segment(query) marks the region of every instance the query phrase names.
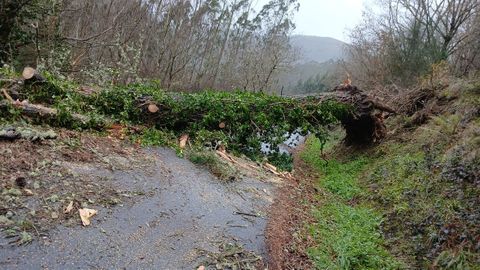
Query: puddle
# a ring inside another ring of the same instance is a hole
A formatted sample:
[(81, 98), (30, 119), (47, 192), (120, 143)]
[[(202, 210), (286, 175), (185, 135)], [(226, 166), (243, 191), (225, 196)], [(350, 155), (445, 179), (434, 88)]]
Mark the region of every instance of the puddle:
[[(281, 154), (291, 154), (293, 150), (297, 149), (296, 148), (304, 143), (306, 139), (306, 136), (302, 136), (299, 131), (289, 134), (288, 133), (284, 135), (285, 140), (282, 144), (278, 145), (278, 152)], [(270, 154), (276, 152), (274, 151), (269, 143), (261, 143), (261, 152), (265, 154)]]

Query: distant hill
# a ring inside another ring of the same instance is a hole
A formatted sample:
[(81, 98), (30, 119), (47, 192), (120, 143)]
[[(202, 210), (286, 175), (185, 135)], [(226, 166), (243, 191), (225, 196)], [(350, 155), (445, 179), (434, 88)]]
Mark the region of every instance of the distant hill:
[(282, 93), (286, 95), (294, 95), (327, 91), (329, 87), (328, 82), (328, 76), (335, 71), (338, 63), (333, 60), (321, 63), (314, 61), (303, 63), (299, 63), (293, 66), (289, 71), (285, 72), (279, 77), (278, 83), (280, 89), (283, 89)]
[(326, 62), (330, 60), (338, 60), (344, 58), (344, 49), (347, 44), (339, 40), (332, 38), (326, 37), (310, 36), (300, 35), (296, 35), (291, 37), (291, 42), (293, 46), (299, 50), (299, 63), (305, 63), (313, 61), (320, 63)]
[(333, 38), (312, 36), (296, 35), (291, 37), (291, 42), (298, 52), (298, 60), (289, 71), (282, 73), (278, 78), (278, 87), (284, 95), (292, 95), (321, 92), (326, 91), (332, 87), (332, 79), (331, 77), (338, 67), (338, 61), (345, 58), (344, 50), (347, 44)]

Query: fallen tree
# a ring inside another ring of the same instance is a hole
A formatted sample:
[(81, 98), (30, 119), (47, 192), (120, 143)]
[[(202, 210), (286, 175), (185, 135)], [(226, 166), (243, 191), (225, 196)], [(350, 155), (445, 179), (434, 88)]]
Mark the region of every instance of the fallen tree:
[[(345, 142), (350, 145), (360, 145), (372, 143), (380, 140), (385, 137), (387, 131), (384, 122), (385, 118), (390, 114), (396, 113), (394, 109), (370, 96), (357, 87), (350, 84), (343, 84), (334, 88), (334, 91), (322, 96), (297, 99), (304, 108), (311, 107), (305, 111), (312, 111), (315, 106), (319, 106), (323, 103), (330, 101), (334, 101), (349, 107), (348, 113), (334, 113), (346, 131), (346, 135)], [(153, 122), (160, 122), (171, 112), (167, 104), (156, 102), (152, 96), (142, 96), (136, 100), (136, 104), (141, 110), (145, 119), (149, 119)], [(196, 121), (201, 121), (205, 115), (200, 113), (196, 119), (194, 114), (189, 116)], [(226, 128), (226, 123), (219, 119), (218, 124), (221, 129)], [(321, 121), (317, 121), (316, 116), (312, 116), (311, 122), (318, 122), (319, 125)], [(230, 100), (226, 99), (222, 101), (226, 107)], [(285, 102), (284, 106), (287, 108), (292, 104)], [(201, 112), (203, 108), (199, 107), (196, 113)], [(181, 102), (177, 96), (177, 102)], [(216, 127), (212, 126), (213, 130)]]
[(370, 96), (363, 91), (349, 83), (345, 83), (334, 88), (333, 92), (324, 93), (318, 96), (300, 98), (305, 104), (314, 100), (319, 103), (329, 100), (333, 100), (350, 107), (348, 113), (340, 115), (339, 119), (346, 132), (345, 143), (348, 145), (363, 145), (373, 143), (385, 137), (387, 131), (384, 122), (385, 118), (390, 114), (396, 113), (394, 109)]
[[(37, 104), (31, 104), (26, 101), (22, 101), (24, 102), (9, 100), (11, 101), (4, 101), (0, 102), (0, 110), (5, 110), (11, 107), (20, 110), (21, 114), (28, 117), (40, 119), (47, 121), (50, 120), (58, 119), (59, 113), (57, 109), (47, 107)], [(80, 125), (87, 125), (90, 120), (90, 118), (84, 115), (73, 113), (71, 116), (73, 121)]]
[[(202, 145), (214, 148), (222, 146), (234, 153), (244, 154), (253, 159), (259, 159), (267, 155), (261, 151), (262, 142), (271, 145), (270, 150), (275, 151), (285, 139), (285, 135), (299, 132), (304, 135), (311, 133), (326, 141), (326, 127), (337, 122), (341, 114), (345, 113), (348, 108), (336, 102), (328, 101), (320, 103), (312, 102), (303, 103), (298, 100), (263, 94), (240, 91), (234, 92), (206, 91), (199, 93), (174, 93), (162, 91), (156, 83), (110, 87), (84, 94), (80, 86), (68, 81), (62, 81), (45, 75), (46, 80), (40, 80), (34, 83), (25, 83), (25, 78), (1, 84), (7, 94), (0, 95), (5, 97), (0, 106), (1, 117), (16, 117), (20, 115), (54, 125), (64, 127), (79, 127), (92, 128), (84, 122), (91, 122), (91, 116), (95, 116), (99, 119), (112, 119), (112, 123), (120, 123), (124, 126), (142, 126), (142, 137), (135, 140), (143, 143), (152, 142), (157, 145), (186, 134), (198, 146)], [(15, 86), (19, 99), (7, 96)], [(287, 158), (276, 155), (278, 159), (284, 162)], [(31, 75), (36, 72), (26, 72)]]
[(343, 116), (340, 120), (346, 132), (345, 142), (348, 144), (367, 144), (375, 142), (385, 137), (387, 130), (384, 121), (386, 115), (395, 113), (395, 110), (387, 105), (380, 102), (359, 89), (355, 86), (349, 84), (345, 84), (335, 88), (334, 96), (340, 102), (351, 105), (353, 108), (350, 113)]
[[(171, 93), (163, 91), (155, 84), (132, 85), (120, 87), (111, 87), (98, 91), (90, 91), (87, 95), (77, 86), (71, 82), (63, 83), (56, 80), (46, 79), (33, 69), (26, 68), (22, 77), (14, 82), (3, 84), (5, 100), (1, 102), (0, 109), (16, 108), (23, 115), (61, 126), (69, 126), (91, 128), (104, 127), (109, 123), (117, 122), (135, 126), (139, 125), (173, 134), (178, 137), (185, 134), (198, 143), (214, 146), (220, 144), (235, 152), (245, 154), (250, 157), (258, 157), (264, 155), (261, 151), (262, 142), (271, 145), (270, 150), (278, 150), (278, 145), (284, 142), (286, 135), (296, 133), (304, 135), (312, 133), (325, 142), (327, 127), (340, 121), (347, 132), (346, 142), (352, 144), (363, 144), (376, 141), (384, 136), (386, 131), (383, 122), (383, 111), (392, 112), (394, 111), (370, 98), (357, 88), (347, 83), (339, 87), (328, 98), (320, 97), (297, 99), (267, 95), (262, 93), (206, 91), (194, 94), (182, 93)], [(19, 100), (9, 96), (13, 89), (18, 92)], [(161, 140), (159, 133), (152, 132), (154, 140)], [(97, 116), (95, 125), (91, 125), (93, 115)], [(99, 119), (112, 119), (112, 121), (104, 121)]]
[[(4, 84), (0, 90), (0, 97), (4, 96), (4, 100), (0, 100), (0, 112), (6, 112), (12, 108), (17, 111), (22, 115), (38, 122), (53, 124), (65, 127), (76, 127), (101, 129), (110, 125), (112, 121), (106, 118), (93, 118), (84, 114), (71, 111), (71, 108), (60, 108), (60, 109), (49, 107), (52, 105), (57, 105), (54, 100), (57, 96), (61, 98), (68, 92), (58, 86), (50, 82), (35, 69), (30, 67), (25, 67), (20, 78), (10, 79), (1, 79)], [(30, 98), (36, 101), (42, 101), (44, 104), (31, 103)], [(84, 95), (79, 90), (77, 95)]]

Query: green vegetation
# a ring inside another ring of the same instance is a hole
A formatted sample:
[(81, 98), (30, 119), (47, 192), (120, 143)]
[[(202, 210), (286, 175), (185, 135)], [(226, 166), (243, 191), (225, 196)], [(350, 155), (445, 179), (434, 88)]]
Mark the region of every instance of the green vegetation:
[(315, 207), (313, 211), (315, 223), (308, 225), (308, 230), (317, 244), (309, 249), (308, 253), (318, 269), (398, 269), (402, 266), (384, 247), (384, 241), (379, 230), (382, 219), (378, 213), (364, 205), (353, 203), (352, 200), (364, 192), (359, 185), (358, 179), (369, 160), (363, 157), (358, 157), (346, 162), (332, 161), (326, 161), (319, 156), (323, 146), (317, 138), (310, 137), (307, 142), (305, 150), (302, 154), (302, 158), (313, 168), (323, 175), (318, 184), (326, 192), (320, 199), (320, 205)]
[[(285, 140), (285, 135), (300, 130), (303, 135), (309, 132), (316, 134), (320, 138), (325, 139), (325, 126), (335, 123), (349, 108), (332, 101), (320, 103), (294, 100), (265, 94), (238, 91), (234, 92), (222, 92), (206, 91), (194, 94), (186, 93), (172, 93), (163, 91), (156, 82), (106, 88), (88, 95), (81, 93), (80, 86), (70, 81), (62, 80), (45, 73), (46, 82), (27, 85), (22, 93), (22, 100), (27, 99), (32, 103), (39, 103), (57, 109), (59, 115), (54, 119), (48, 119), (47, 124), (70, 128), (86, 128), (105, 129), (105, 123), (122, 123), (128, 126), (146, 126), (142, 134), (135, 134), (134, 139), (145, 145), (175, 145), (177, 138), (184, 134), (188, 134), (194, 143), (212, 150), (220, 144), (235, 154), (243, 154), (256, 161), (265, 157), (261, 150), (261, 142), (269, 143), (272, 150), (278, 149), (278, 145)], [(291, 169), (291, 157), (283, 155), (269, 155), (272, 162), (284, 169)], [(2, 110), (3, 117), (19, 116), (17, 110)], [(155, 113), (147, 112), (146, 104), (156, 104), (160, 110)], [(89, 120), (84, 122), (75, 121), (73, 114), (79, 114), (87, 116)], [(46, 119), (35, 119), (42, 122)], [(5, 75), (12, 75), (5, 71)]]
[(381, 220), (379, 215), (374, 213), (370, 209), (362, 207), (352, 207), (340, 202), (336, 202), (323, 205), (313, 213), (318, 223), (314, 224), (310, 229), (315, 240), (322, 244), (318, 247), (310, 249), (309, 254), (315, 262), (318, 269), (396, 269), (400, 268), (400, 264), (394, 260), (390, 254), (382, 247), (383, 241), (378, 231)]
[[(474, 255), (479, 232), (478, 220), (479, 216), (478, 207), (480, 193), (474, 180), (480, 169), (480, 162), (477, 149), (480, 145), (465, 145), (471, 143), (473, 138), (465, 134), (461, 134), (462, 139), (456, 145), (440, 140), (446, 133), (436, 133), (435, 120), (424, 129), (420, 130), (413, 137), (421, 138), (406, 144), (398, 144), (392, 143), (382, 148), (384, 154), (372, 164), (368, 175), (362, 181), (364, 185), (371, 186), (370, 191), (362, 200), (370, 201), (377, 210), (383, 213), (385, 220), (383, 228), (385, 235), (389, 235), (388, 244), (396, 255), (404, 257), (416, 268), (427, 268), (433, 265), (441, 269), (479, 269), (474, 267), (479, 261), (478, 253)], [(460, 134), (449, 135), (451, 140)]]
[[(404, 130), (396, 137), (360, 153), (351, 149), (338, 150), (332, 147), (328, 153), (328, 160), (321, 158), (322, 147), (318, 139), (310, 138), (302, 155), (304, 161), (322, 175), (317, 184), (322, 191), (319, 205), (315, 205), (312, 215), (316, 221), (306, 227), (316, 243), (309, 250), (309, 255), (319, 269), (477, 269), (480, 262), (478, 246), (480, 212), (478, 207), (480, 195), (478, 184), (480, 168), (480, 119), (478, 113), (478, 93), (467, 83), (457, 99), (449, 105), (446, 112), (432, 117), (428, 123), (410, 131)], [(388, 122), (396, 127), (409, 120), (400, 118)]]
[(186, 155), (189, 160), (195, 164), (206, 166), (209, 170), (209, 171), (220, 179), (227, 181), (232, 181), (236, 179), (238, 175), (237, 169), (232, 166), (225, 161), (218, 157), (215, 152), (211, 151), (200, 150), (189, 150)]
[(361, 157), (345, 163), (333, 160), (326, 161), (318, 157), (318, 153), (320, 153), (321, 147), (320, 141), (311, 139), (309, 140), (307, 150), (302, 154), (305, 161), (317, 169), (321, 171), (323, 175), (320, 184), (321, 187), (326, 189), (332, 193), (337, 195), (345, 200), (350, 200), (361, 193), (361, 190), (357, 182), (358, 173), (361, 172), (364, 167), (368, 162), (367, 158)]
[(135, 141), (139, 143), (143, 146), (167, 146), (175, 148), (177, 146), (175, 142), (176, 138), (174, 133), (156, 129), (154, 128), (150, 128), (143, 131), (143, 133), (139, 136), (132, 136), (133, 141)]

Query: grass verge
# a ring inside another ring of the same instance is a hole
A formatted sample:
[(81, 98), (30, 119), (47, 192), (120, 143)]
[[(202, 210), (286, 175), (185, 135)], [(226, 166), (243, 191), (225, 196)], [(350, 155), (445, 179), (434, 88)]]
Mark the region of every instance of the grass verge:
[(332, 161), (325, 160), (320, 157), (321, 147), (320, 141), (312, 136), (307, 141), (305, 151), (301, 154), (304, 161), (322, 175), (318, 183), (319, 187), (325, 192), (319, 200), (320, 204), (313, 207), (313, 215), (316, 222), (308, 225), (308, 231), (316, 245), (308, 249), (308, 255), (314, 262), (317, 269), (399, 269), (403, 268), (401, 263), (394, 258), (384, 247), (384, 240), (380, 231), (380, 227), (382, 220), (381, 215), (367, 206), (355, 203), (355, 199), (364, 192), (358, 183), (358, 178), (362, 173), (369, 160), (364, 157), (358, 157), (346, 162)]

